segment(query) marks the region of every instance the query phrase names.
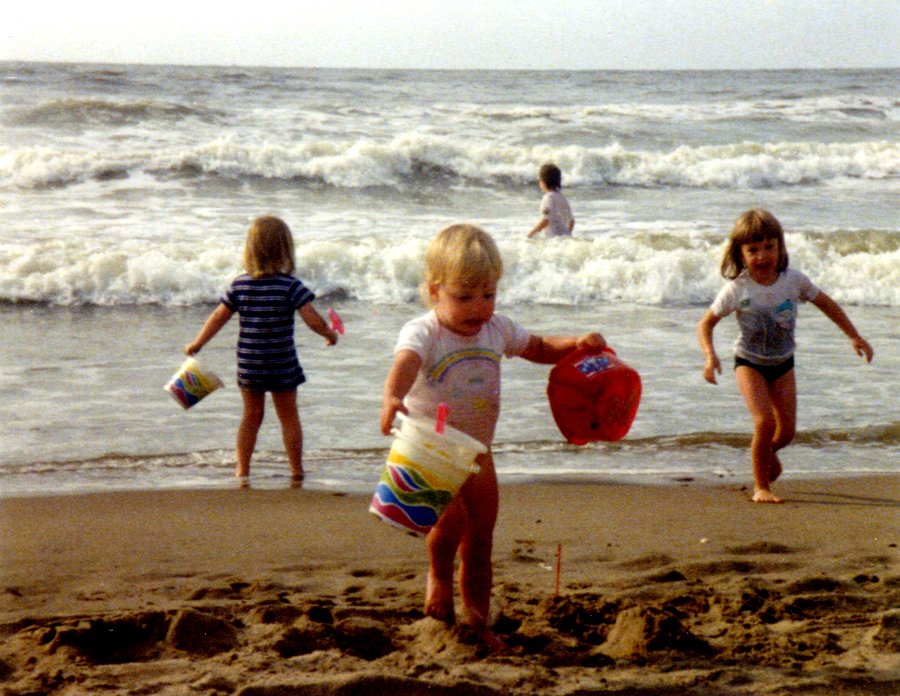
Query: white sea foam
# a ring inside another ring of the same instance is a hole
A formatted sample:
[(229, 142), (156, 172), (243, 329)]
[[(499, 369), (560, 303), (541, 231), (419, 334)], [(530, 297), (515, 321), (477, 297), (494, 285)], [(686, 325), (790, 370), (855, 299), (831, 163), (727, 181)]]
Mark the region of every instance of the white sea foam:
[[(239, 273), (240, 243), (228, 239), (198, 247), (196, 241), (158, 241), (149, 248), (144, 240), (108, 240), (76, 238), (0, 244), (0, 300), (11, 302), (31, 301), (65, 305), (155, 304), (181, 306), (215, 301), (232, 277)], [(709, 301), (723, 282), (717, 271), (721, 248), (718, 239), (632, 231), (617, 234), (605, 233), (590, 238), (531, 241), (518, 237), (498, 237), (506, 268), (500, 291), (503, 302), (575, 305), (623, 301), (651, 305), (701, 304)], [(397, 239), (297, 241), (298, 274), (318, 293), (387, 304), (405, 303), (416, 300), (427, 239), (415, 236)], [(842, 254), (820, 237), (795, 234), (788, 235), (793, 264), (820, 281), (837, 300), (858, 304), (900, 306), (900, 250), (898, 246), (874, 253), (858, 251)]]
[(252, 142), (233, 134), (186, 146), (121, 150), (115, 147), (85, 149), (61, 146), (0, 147), (0, 186), (34, 189), (91, 180), (106, 180), (149, 173), (159, 178), (200, 175), (221, 177), (312, 181), (345, 188), (410, 185), (442, 179), (488, 186), (534, 183), (539, 165), (552, 158), (566, 171), (568, 186), (618, 186), (712, 188), (761, 188), (822, 183), (844, 178), (881, 180), (900, 178), (900, 142), (828, 143), (806, 142), (759, 143), (750, 142), (698, 147), (683, 145), (664, 152), (630, 148), (616, 143), (595, 147), (502, 146), (410, 132), (383, 143), (366, 138), (350, 142), (311, 139), (300, 143)]
[[(564, 74), (558, 75), (383, 73), (149, 68), (106, 70), (75, 66), (34, 66), (22, 71), (0, 112), (0, 300), (96, 305), (139, 304), (186, 305), (213, 301), (235, 273), (246, 222), (262, 212), (282, 213), (297, 232), (298, 273), (318, 291), (387, 304), (414, 300), (425, 243), (442, 225), (462, 219), (482, 220), (499, 239), (507, 265), (505, 301), (571, 304), (623, 301), (655, 305), (706, 303), (722, 282), (715, 272), (728, 226), (742, 209), (760, 203), (790, 218), (792, 260), (845, 302), (892, 306), (900, 304), (897, 255), (900, 239), (891, 209), (900, 185), (900, 149), (893, 72), (791, 74), (681, 74), (677, 95), (666, 88), (673, 76), (648, 74)], [(549, 159), (558, 163), (575, 201), (578, 240), (527, 243), (520, 237), (535, 221), (537, 167)]]

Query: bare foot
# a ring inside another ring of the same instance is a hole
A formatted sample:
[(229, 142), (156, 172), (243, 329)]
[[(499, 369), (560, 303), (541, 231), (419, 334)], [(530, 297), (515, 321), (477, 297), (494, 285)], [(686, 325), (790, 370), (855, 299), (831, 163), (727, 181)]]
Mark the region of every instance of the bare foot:
[(784, 501), (767, 489), (757, 489), (752, 497), (752, 502), (763, 503), (781, 503)]
[(494, 652), (502, 652), (506, 650), (507, 646), (488, 626), (486, 620), (477, 613), (469, 610), (467, 620), (459, 627), (464, 633), (468, 633), (478, 642), (484, 645)]
[(430, 572), (427, 581), (425, 611), (426, 615), (453, 626), (455, 620), (455, 615), (452, 583), (448, 584), (442, 583), (434, 578)]
[(428, 616), (451, 626), (455, 623), (455, 612), (453, 608), (440, 605), (430, 605), (426, 604), (425, 614)]
[(304, 474), (302, 471), (299, 473), (292, 473), (290, 483), (290, 488), (294, 489), (302, 487), (304, 480)]

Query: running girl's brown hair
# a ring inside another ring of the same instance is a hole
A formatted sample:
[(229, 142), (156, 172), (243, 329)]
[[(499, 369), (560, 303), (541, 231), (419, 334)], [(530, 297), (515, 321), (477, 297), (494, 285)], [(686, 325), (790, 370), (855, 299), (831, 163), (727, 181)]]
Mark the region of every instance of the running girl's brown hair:
[(725, 278), (732, 279), (736, 278), (744, 269), (741, 253), (741, 247), (745, 244), (756, 243), (771, 239), (777, 240), (779, 247), (779, 255), (777, 271), (782, 272), (788, 267), (789, 259), (786, 248), (783, 230), (781, 225), (774, 215), (763, 209), (752, 209), (741, 215), (736, 222), (729, 238), (728, 245), (721, 264), (721, 273)]

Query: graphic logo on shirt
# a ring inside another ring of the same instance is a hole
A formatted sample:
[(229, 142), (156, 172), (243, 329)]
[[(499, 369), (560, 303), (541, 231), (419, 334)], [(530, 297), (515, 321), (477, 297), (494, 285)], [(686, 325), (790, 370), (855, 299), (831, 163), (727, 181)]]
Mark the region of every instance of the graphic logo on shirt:
[(794, 305), (790, 300), (786, 300), (775, 307), (774, 318), (777, 325), (781, 328), (787, 330), (791, 330), (794, 325)]

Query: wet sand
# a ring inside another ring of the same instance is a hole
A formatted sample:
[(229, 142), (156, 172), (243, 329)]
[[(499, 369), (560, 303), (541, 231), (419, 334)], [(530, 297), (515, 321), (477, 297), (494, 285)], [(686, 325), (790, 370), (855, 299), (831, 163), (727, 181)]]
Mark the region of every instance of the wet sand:
[(669, 487), (595, 483), (501, 485), (501, 512), (495, 536), (493, 626), (508, 648), (494, 653), (464, 633), (422, 615), (426, 565), (424, 542), (376, 520), (367, 511), (369, 497), (300, 490), (185, 490), (0, 499), (0, 685), (5, 695), (130, 693), (151, 694), (579, 694), (900, 694), (900, 476), (881, 477), (778, 482), (785, 505), (752, 505), (747, 490), (687, 482)]

